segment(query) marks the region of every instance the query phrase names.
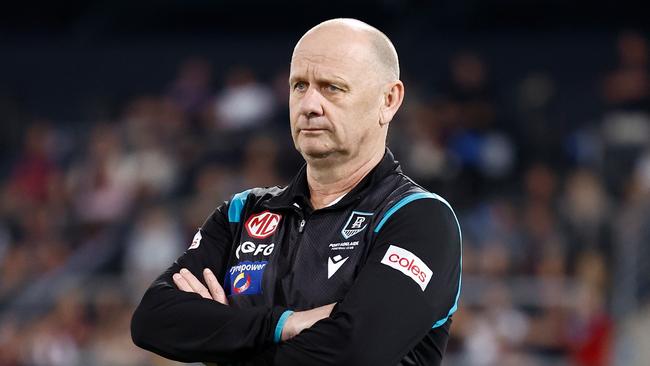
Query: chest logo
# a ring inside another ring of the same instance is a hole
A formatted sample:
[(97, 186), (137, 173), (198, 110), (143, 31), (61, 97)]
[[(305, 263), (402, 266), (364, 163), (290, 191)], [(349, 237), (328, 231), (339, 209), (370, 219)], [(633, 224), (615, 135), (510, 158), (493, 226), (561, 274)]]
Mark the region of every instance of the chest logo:
[(356, 211), (353, 211), (348, 219), (346, 223), (341, 231), (342, 236), (346, 239), (348, 239), (357, 234), (365, 229), (368, 225), (369, 220), (373, 213), (369, 213)]
[(250, 286), (251, 282), (251, 279), (250, 274), (244, 272), (240, 272), (237, 276), (233, 282), (233, 291), (235, 294), (239, 294), (246, 291)]
[(240, 256), (243, 252), (244, 254), (253, 253), (253, 257), (261, 254), (264, 256), (269, 256), (273, 251), (274, 247), (274, 243), (270, 244), (257, 244), (247, 241), (242, 243), (236, 248), (236, 252), (235, 254), (237, 259), (240, 259)]
[(343, 258), (341, 255), (337, 255), (333, 257), (328, 257), (328, 279), (332, 277), (338, 270), (349, 258), (350, 257), (347, 257)]
[(245, 223), (245, 227), (249, 235), (252, 237), (261, 239), (266, 238), (273, 234), (277, 228), (281, 219), (281, 215), (269, 212), (270, 211), (266, 211), (250, 217)]
[(267, 261), (243, 261), (231, 267), (226, 274), (226, 283), (228, 283), (228, 290), (231, 295), (238, 294), (247, 295), (262, 294), (262, 280)]

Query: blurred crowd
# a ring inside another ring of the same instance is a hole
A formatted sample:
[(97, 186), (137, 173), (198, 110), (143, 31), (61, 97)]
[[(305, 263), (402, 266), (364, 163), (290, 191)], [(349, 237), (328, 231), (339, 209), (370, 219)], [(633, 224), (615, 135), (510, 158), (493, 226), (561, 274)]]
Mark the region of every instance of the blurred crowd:
[[(564, 109), (575, 97), (563, 91), (561, 77), (547, 72), (531, 72), (505, 93), (481, 54), (469, 48), (455, 53), (449, 60), (445, 79), (428, 81), (406, 73), (407, 98), (391, 127), (389, 144), (407, 174), (427, 188), (447, 198), (456, 209), (464, 232), (463, 287), (459, 310), (454, 317), (445, 365), (645, 365), (650, 359), (650, 188), (650, 49), (646, 37), (636, 32), (622, 32), (610, 47), (617, 60), (612, 68), (591, 76), (596, 97), (588, 102), (599, 117), (586, 121), (567, 121)], [(40, 116), (23, 128), (21, 148), (2, 158), (5, 169), (0, 178), (0, 366), (165, 365), (176, 364), (136, 348), (130, 341), (129, 324), (132, 311), (150, 282), (186, 249), (198, 227), (219, 203), (247, 187), (285, 185), (303, 162), (292, 146), (288, 124), (288, 70), (278, 70), (272, 78), (262, 79), (247, 65), (216, 71), (207, 58), (186, 58), (163, 91), (126, 100), (112, 118), (73, 126)]]

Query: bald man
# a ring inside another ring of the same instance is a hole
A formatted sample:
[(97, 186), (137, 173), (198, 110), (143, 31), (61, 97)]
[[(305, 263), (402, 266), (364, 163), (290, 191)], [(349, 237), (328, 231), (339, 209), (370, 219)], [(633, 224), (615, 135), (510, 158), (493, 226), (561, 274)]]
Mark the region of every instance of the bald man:
[(438, 365), (443, 357), (461, 286), (461, 232), (451, 205), (436, 194), (430, 193), (405, 176), (386, 145), (387, 130), (404, 97), (404, 85), (399, 79), (399, 58), (389, 38), (373, 27), (354, 19), (335, 19), (321, 23), (307, 32), (297, 43), (291, 59), (289, 108), (293, 144), (307, 162), (287, 187), (253, 188), (236, 194), (217, 208), (196, 234), (188, 250), (149, 287), (132, 319), (132, 338), (137, 345), (171, 359), (241, 365)]

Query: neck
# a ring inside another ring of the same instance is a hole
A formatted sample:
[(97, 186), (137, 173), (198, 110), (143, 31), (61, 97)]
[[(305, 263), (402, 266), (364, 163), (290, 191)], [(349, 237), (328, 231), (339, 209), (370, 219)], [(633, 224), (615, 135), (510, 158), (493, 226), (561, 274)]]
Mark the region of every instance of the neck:
[(382, 153), (376, 153), (369, 156), (362, 157), (348, 161), (344, 163), (318, 164), (307, 164), (307, 180), (310, 192), (310, 200), (314, 209), (319, 209), (325, 207), (338, 198), (352, 190), (383, 158), (383, 150)]

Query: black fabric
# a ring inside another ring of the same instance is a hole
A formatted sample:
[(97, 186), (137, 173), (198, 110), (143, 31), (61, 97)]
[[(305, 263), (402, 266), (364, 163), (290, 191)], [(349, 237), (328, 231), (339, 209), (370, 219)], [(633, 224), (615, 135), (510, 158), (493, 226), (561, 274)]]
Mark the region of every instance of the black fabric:
[[(446, 202), (427, 192), (402, 174), (398, 164), (387, 148), (383, 159), (360, 183), (339, 202), (329, 207), (313, 211), (307, 203), (309, 196), (304, 166), (287, 188), (256, 188), (248, 193), (238, 222), (229, 222), (228, 211), (234, 202), (227, 202), (208, 219), (201, 230), (202, 239), (198, 248), (188, 250), (147, 292), (135, 314), (132, 327), (136, 344), (167, 357), (184, 361), (226, 361), (242, 365), (439, 365), (446, 346), (451, 320), (445, 321), (459, 293), (461, 248), (459, 227), (453, 212)], [(200, 279), (203, 267), (209, 267), (219, 275), (230, 302), (229, 308), (175, 289), (169, 275), (185, 265)], [(289, 341), (278, 344), (273, 343), (273, 331), (280, 315), (286, 309), (305, 310), (335, 302), (337, 303), (330, 317), (322, 320)], [(385, 263), (389, 250), (409, 251), (409, 276)], [(413, 263), (422, 263), (431, 270), (427, 274)], [(383, 216), (391, 215), (376, 233)], [(209, 322), (199, 322), (204, 311)], [(430, 278), (423, 290), (422, 277)], [(407, 196), (419, 198), (405, 204)], [(443, 325), (431, 328), (442, 319)]]

